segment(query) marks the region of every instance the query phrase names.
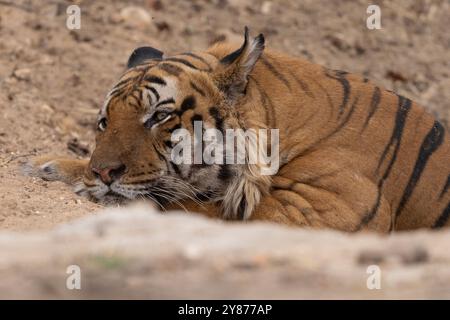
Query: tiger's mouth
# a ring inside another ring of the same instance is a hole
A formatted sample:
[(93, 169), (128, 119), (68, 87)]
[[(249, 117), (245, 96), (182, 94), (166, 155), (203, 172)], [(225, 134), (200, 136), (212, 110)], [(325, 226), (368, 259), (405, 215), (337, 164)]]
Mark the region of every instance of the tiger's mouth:
[(157, 205), (163, 210), (170, 204), (176, 204), (182, 207), (185, 200), (192, 201), (200, 205), (210, 201), (216, 201), (221, 198), (221, 194), (210, 186), (205, 191), (179, 178), (168, 175), (164, 175), (154, 179), (145, 181), (145, 183), (131, 184), (123, 183), (120, 179), (108, 185), (98, 179), (86, 180), (81, 181), (75, 188), (75, 192), (80, 195), (85, 196), (99, 202), (107, 204), (120, 204), (129, 202), (136, 199), (149, 200)]
[(107, 185), (98, 180), (93, 181), (85, 181), (80, 183), (76, 186), (75, 191), (78, 195), (86, 196), (92, 200), (106, 204), (123, 204), (137, 199), (146, 200), (150, 200), (164, 210), (165, 206), (171, 203), (179, 203), (180, 200), (187, 199), (192, 199), (195, 201), (201, 201), (195, 191), (185, 186), (184, 190), (180, 187), (167, 187), (155, 180), (152, 184), (138, 185), (121, 184), (118, 180), (109, 185)]
[(168, 191), (163, 194), (156, 192), (152, 190), (152, 186), (139, 186), (117, 185), (115, 186), (111, 185), (107, 194), (124, 199), (123, 201), (130, 201), (138, 199), (145, 200), (150, 200), (155, 203), (163, 209), (165, 208), (163, 207), (172, 201), (170, 200), (176, 201), (176, 199), (171, 199), (168, 194)]
[(160, 209), (164, 210), (164, 207), (170, 203), (170, 201), (157, 194), (152, 194), (151, 192), (147, 193), (142, 193), (133, 198), (116, 191), (110, 190), (101, 198), (102, 202), (106, 202), (108, 204), (125, 204), (137, 199), (146, 200), (150, 200), (154, 203), (160, 207)]

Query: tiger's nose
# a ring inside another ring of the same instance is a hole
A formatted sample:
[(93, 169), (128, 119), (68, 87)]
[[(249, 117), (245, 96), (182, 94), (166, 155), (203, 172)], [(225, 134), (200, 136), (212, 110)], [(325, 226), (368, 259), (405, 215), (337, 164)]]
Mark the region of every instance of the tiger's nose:
[(112, 166), (100, 169), (98, 168), (92, 168), (92, 172), (104, 183), (108, 185), (109, 185), (113, 182), (118, 179), (124, 174), (126, 169), (125, 165), (121, 164), (120, 165)]

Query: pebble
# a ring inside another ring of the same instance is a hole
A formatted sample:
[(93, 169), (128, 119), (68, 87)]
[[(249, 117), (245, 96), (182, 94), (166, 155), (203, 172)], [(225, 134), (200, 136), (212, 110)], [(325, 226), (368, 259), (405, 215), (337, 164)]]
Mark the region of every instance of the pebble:
[(136, 6), (130, 6), (122, 9), (119, 14), (120, 18), (121, 21), (127, 25), (134, 27), (145, 27), (151, 24), (152, 20), (152, 18), (150, 14), (144, 9)]
[(261, 13), (266, 15), (270, 14), (272, 5), (272, 2), (270, 1), (267, 1), (263, 2), (263, 3), (261, 7)]
[(16, 79), (24, 81), (29, 81), (31, 78), (31, 69), (27, 68), (21, 68), (23, 69), (18, 69), (13, 72), (13, 75)]
[(54, 113), (54, 109), (49, 105), (45, 103), (40, 106), (41, 110), (45, 112), (50, 114)]

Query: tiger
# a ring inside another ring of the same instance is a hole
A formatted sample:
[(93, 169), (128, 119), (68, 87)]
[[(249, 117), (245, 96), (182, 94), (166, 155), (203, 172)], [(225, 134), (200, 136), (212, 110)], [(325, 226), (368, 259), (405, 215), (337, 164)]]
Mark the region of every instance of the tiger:
[[(90, 159), (73, 159), (55, 156), (42, 156), (30, 160), (27, 173), (49, 180), (59, 180), (74, 186), (77, 193), (99, 200), (109, 196), (127, 199), (150, 199), (164, 210), (169, 211), (181, 208), (213, 218), (234, 221), (262, 221), (315, 229), (333, 229), (346, 232), (373, 231), (382, 233), (423, 228), (438, 229), (449, 225), (450, 205), (450, 143), (445, 127), (422, 107), (405, 97), (376, 85), (365, 77), (343, 71), (333, 70), (297, 57), (266, 48), (264, 34), (251, 38), (246, 26), (242, 43), (238, 45), (226, 42), (215, 43), (205, 51), (193, 51), (170, 56), (153, 47), (136, 48), (129, 58), (126, 70), (108, 94), (98, 116), (95, 148)], [(276, 173), (268, 175), (260, 173), (267, 163), (178, 163), (172, 162), (171, 153), (176, 146), (171, 135), (177, 130), (184, 129), (193, 134), (194, 121), (202, 121), (205, 127), (214, 128), (222, 132), (229, 129), (279, 129), (279, 167)]]

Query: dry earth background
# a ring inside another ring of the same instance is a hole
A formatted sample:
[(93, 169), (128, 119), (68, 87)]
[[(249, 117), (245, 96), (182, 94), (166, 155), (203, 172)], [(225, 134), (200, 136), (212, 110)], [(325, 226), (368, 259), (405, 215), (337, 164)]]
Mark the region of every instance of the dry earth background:
[[(411, 233), (384, 239), (365, 235), (351, 236), (330, 232), (291, 230), (269, 225), (229, 226), (191, 217), (175, 216), (166, 221), (151, 213), (106, 214), (61, 227), (49, 233), (42, 231), (23, 234), (25, 230), (47, 229), (82, 216), (96, 215), (101, 206), (74, 195), (68, 186), (21, 176), (19, 165), (34, 154), (53, 154), (85, 157), (92, 151), (96, 115), (106, 93), (122, 72), (130, 52), (137, 46), (150, 45), (163, 49), (168, 54), (203, 48), (218, 40), (240, 41), (244, 25), (249, 25), (253, 34), (264, 32), (268, 46), (306, 58), (331, 68), (364, 74), (380, 85), (394, 90), (426, 106), (448, 126), (450, 122), (450, 34), (447, 29), (450, 18), (450, 2), (446, 0), (375, 1), (382, 9), (382, 30), (370, 31), (365, 26), (367, 0), (329, 1), (306, 0), (298, 1), (225, 0), (157, 1), (30, 1), (0, 0), (0, 297), (248, 297), (354, 297), (423, 297), (450, 297), (450, 233)], [(83, 265), (90, 283), (87, 289), (75, 295), (65, 289), (65, 267), (74, 261)], [(382, 264), (387, 272), (387, 286), (381, 291), (370, 291), (365, 287), (366, 265), (373, 262)], [(75, 3), (82, 7), (81, 30), (70, 31), (66, 27), (66, 7)], [(182, 279), (189, 279), (182, 291), (176, 284)], [(166, 252), (153, 249), (164, 245), (170, 243)], [(218, 285), (207, 290), (205, 284), (212, 281)], [(180, 239), (169, 242), (174, 233)], [(182, 246), (192, 241), (193, 247)]]

